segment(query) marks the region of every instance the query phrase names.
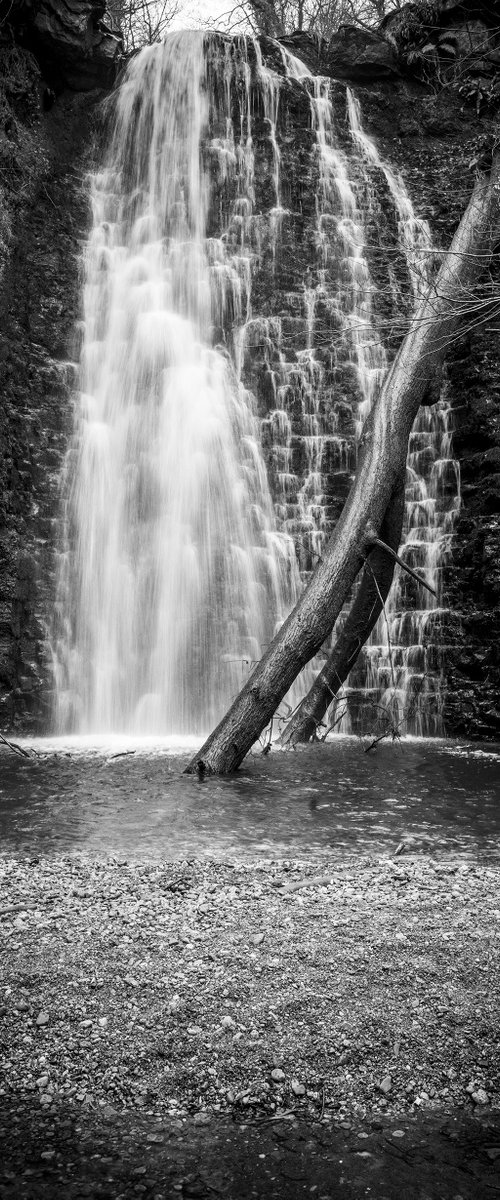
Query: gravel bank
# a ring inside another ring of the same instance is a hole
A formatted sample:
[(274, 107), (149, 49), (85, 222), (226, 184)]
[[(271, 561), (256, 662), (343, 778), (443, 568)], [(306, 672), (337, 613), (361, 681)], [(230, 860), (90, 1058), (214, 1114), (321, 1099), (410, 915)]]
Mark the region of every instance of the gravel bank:
[(331, 882), (296, 888), (289, 886), (319, 877), (318, 863), (303, 861), (239, 863), (188, 862), (145, 865), (60, 858), (27, 861), (7, 859), (1, 861), (2, 1021), (1, 1094), (10, 1107), (27, 1102), (56, 1117), (59, 1107), (108, 1117), (131, 1112), (174, 1118), (230, 1114), (244, 1121), (292, 1114), (310, 1120), (351, 1121), (462, 1107), (469, 1112), (490, 1111), (499, 1103), (499, 867), (404, 857), (321, 864), (321, 876)]

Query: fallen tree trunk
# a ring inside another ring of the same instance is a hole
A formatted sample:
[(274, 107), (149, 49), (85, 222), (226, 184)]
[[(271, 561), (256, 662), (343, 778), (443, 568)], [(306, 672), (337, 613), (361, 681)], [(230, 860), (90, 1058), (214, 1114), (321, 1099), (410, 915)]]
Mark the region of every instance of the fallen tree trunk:
[(270, 720), (280, 702), (305, 664), (315, 655), (332, 630), (358, 574), (380, 534), (389, 504), (405, 469), (409, 435), (422, 398), (462, 318), (467, 296), (490, 261), (500, 217), (500, 157), (496, 156), (490, 174), (478, 177), (470, 203), (437, 275), (417, 307), (410, 329), (398, 352), (365, 425), (360, 442), (358, 466), (351, 490), (323, 557), (304, 592), (224, 717), (186, 768), (187, 772), (228, 773), (236, 769)]
[[(328, 658), (309, 691), (288, 721), (280, 739), (280, 744), (284, 746), (308, 741), (314, 738), (327, 710), (350, 672), (379, 617), (391, 586), (395, 567), (395, 560), (383, 549), (376, 545), (371, 552), (363, 571), (358, 590), (344, 624)], [(399, 487), (390, 501), (381, 528), (381, 537), (392, 549), (397, 550), (400, 544), (404, 513), (405, 485)]]

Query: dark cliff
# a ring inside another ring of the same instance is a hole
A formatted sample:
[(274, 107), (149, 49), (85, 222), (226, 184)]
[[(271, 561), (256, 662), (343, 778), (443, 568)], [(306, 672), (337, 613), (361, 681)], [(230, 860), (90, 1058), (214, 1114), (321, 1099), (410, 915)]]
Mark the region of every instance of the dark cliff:
[[(99, 122), (99, 105), (114, 77), (120, 44), (100, 2), (76, 0), (64, 7), (56, 0), (38, 4), (26, 2), (13, 5), (0, 27), (0, 371), (2, 393), (0, 487), (0, 726), (28, 730), (47, 728), (51, 698), (51, 673), (46, 641), (48, 618), (53, 601), (53, 567), (58, 515), (58, 481), (71, 427), (80, 309), (80, 250), (90, 217), (84, 180)], [(410, 5), (378, 34), (347, 28), (329, 45), (295, 35), (287, 44), (314, 69), (352, 82), (361, 101), (365, 123), (386, 159), (399, 167), (419, 214), (428, 219), (439, 246), (447, 246), (472, 189), (476, 157), (487, 152), (498, 121), (499, 14), (493, 5), (476, 3), (465, 6), (444, 0), (438, 5)], [(445, 601), (451, 612), (441, 638), (447, 644), (445, 714), (447, 733), (494, 737), (500, 733), (500, 603), (500, 346), (497, 303), (491, 301), (491, 283), (500, 283), (495, 265), (478, 320), (466, 317), (462, 336), (449, 350), (447, 368), (454, 418), (454, 442), (462, 473), (462, 507), (445, 576)], [(297, 140), (290, 153), (289, 188), (301, 193), (295, 206), (306, 216), (315, 198), (302, 181), (308, 114), (293, 112), (293, 98), (287, 108), (287, 138)], [(281, 274), (271, 285), (291, 293), (293, 281), (307, 271), (307, 244), (283, 247)], [(267, 294), (266, 269), (256, 274), (254, 296)], [(265, 389), (257, 354), (248, 372)], [(339, 496), (332, 498), (330, 518), (334, 518)]]
[(48, 613), (53, 602), (53, 564), (58, 504), (58, 479), (72, 423), (72, 389), (74, 384), (80, 310), (80, 249), (89, 218), (88, 194), (84, 184), (86, 166), (92, 149), (97, 108), (112, 80), (120, 40), (102, 27), (103, 5), (75, 0), (68, 6), (49, 1), (37, 4), (17, 3), (0, 8), (0, 382), (0, 723), (2, 727), (45, 728), (50, 708), (51, 675), (46, 646)]

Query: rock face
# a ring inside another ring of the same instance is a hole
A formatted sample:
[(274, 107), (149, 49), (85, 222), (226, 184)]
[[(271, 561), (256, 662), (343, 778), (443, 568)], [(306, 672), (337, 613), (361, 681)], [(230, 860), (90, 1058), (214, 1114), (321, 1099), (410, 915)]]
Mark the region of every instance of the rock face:
[(59, 90), (64, 87), (77, 91), (110, 86), (116, 73), (116, 65), (121, 49), (121, 36), (106, 17), (105, 4), (99, 0), (16, 0), (9, 13), (9, 19), (16, 31), (19, 41), (33, 52), (51, 86)]
[[(54, 101), (54, 76), (26, 46), (13, 42), (9, 30), (0, 50), (0, 374), (0, 442), (2, 449), (0, 466), (0, 727), (30, 729), (47, 727), (51, 701), (52, 677), (46, 643), (48, 614), (53, 604), (54, 559), (59, 501), (59, 478), (72, 424), (72, 403), (81, 301), (80, 252), (89, 216), (84, 171), (96, 126), (96, 110), (104, 91), (65, 92)], [(64, 55), (59, 46), (58, 79), (63, 69)]]
[[(54, 559), (58, 517), (58, 481), (72, 425), (72, 404), (81, 298), (79, 255), (89, 218), (84, 172), (95, 135), (97, 105), (112, 78), (120, 42), (106, 26), (102, 4), (83, 0), (43, 0), (38, 4), (17, 4), (14, 11), (15, 38), (0, 42), (0, 180), (7, 180), (0, 198), (0, 382), (4, 400), (0, 413), (3, 455), (0, 465), (0, 728), (42, 731), (48, 727), (52, 682), (46, 635), (53, 598)], [(472, 12), (473, 68), (464, 81), (463, 69), (455, 67), (472, 9), (443, 1), (429, 37), (433, 50), (409, 62), (407, 27), (387, 29), (388, 41), (347, 27), (331, 46), (296, 35), (285, 43), (313, 69), (354, 82), (366, 125), (386, 159), (400, 169), (419, 214), (429, 220), (438, 246), (447, 246), (473, 187), (474, 162), (495, 129), (496, 43), (489, 19), (479, 4)], [(448, 734), (499, 737), (500, 631), (500, 353), (492, 291), (484, 293), (479, 323), (467, 318), (463, 337), (449, 348), (447, 370), (454, 415), (454, 447), (461, 464), (462, 506), (445, 572), (445, 602), (451, 614), (441, 629), (446, 655), (445, 723)], [(301, 344), (306, 334), (303, 311), (292, 299), (307, 268), (308, 246), (299, 230), (312, 227), (317, 180), (304, 178), (305, 154), (310, 152), (310, 114), (299, 110), (291, 88), (283, 116), (287, 161), (284, 201), (294, 212), (294, 239), (286, 237), (278, 260), (266, 252), (253, 284), (253, 299), (272, 314), (271, 294), (280, 288), (287, 345)], [(259, 392), (262, 406), (272, 383), (259, 330), (246, 366), (248, 379)], [(457, 69), (456, 86), (429, 87), (425, 79), (436, 56), (451, 81)], [(255, 181), (260, 204), (266, 205), (267, 174)], [(338, 487), (331, 499), (329, 518), (334, 519), (342, 497)], [(331, 388), (348, 386), (340, 364)], [(395, 233), (387, 226), (382, 240), (389, 245)], [(453, 55), (443, 36), (453, 30)], [(299, 439), (293, 450), (300, 471)], [(378, 283), (376, 255), (371, 266)]]
[(372, 31), (351, 25), (346, 25), (341, 27), (329, 43), (322, 39), (316, 39), (307, 34), (296, 33), (282, 39), (282, 43), (305, 62), (313, 73), (330, 75), (334, 78), (365, 82), (377, 79), (396, 78), (401, 74), (398, 59), (394, 48), (389, 42)]

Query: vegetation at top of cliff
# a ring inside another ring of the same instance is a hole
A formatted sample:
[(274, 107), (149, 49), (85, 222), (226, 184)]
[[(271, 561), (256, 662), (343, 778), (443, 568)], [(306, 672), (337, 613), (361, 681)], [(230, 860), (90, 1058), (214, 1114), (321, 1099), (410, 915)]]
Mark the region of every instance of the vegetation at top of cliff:
[(447, 88), (456, 93), (462, 102), (473, 102), (478, 112), (497, 105), (500, 99), (500, 79), (498, 69), (500, 61), (500, 13), (496, 4), (491, 5), (480, 0), (471, 0), (466, 4), (458, 4), (454, 10), (442, 0), (421, 0), (417, 3), (407, 4), (384, 19), (378, 31), (393, 45), (404, 68), (428, 84), (435, 93)]
[(342, 25), (353, 24), (374, 28), (389, 13), (399, 7), (398, 0), (240, 0), (228, 9), (226, 18), (233, 28), (242, 23), (247, 23), (254, 33), (260, 33), (279, 38), (295, 32), (306, 32), (329, 40)]
[(181, 3), (177, 0), (109, 0), (108, 11), (112, 18), (113, 28), (118, 29), (122, 35), (125, 53), (133, 52), (146, 45), (151, 45), (162, 40), (181, 10)]

